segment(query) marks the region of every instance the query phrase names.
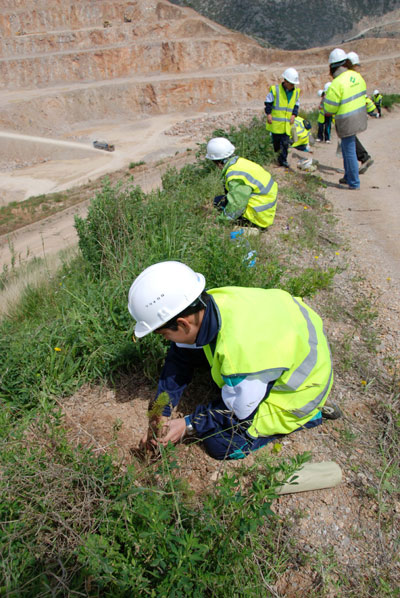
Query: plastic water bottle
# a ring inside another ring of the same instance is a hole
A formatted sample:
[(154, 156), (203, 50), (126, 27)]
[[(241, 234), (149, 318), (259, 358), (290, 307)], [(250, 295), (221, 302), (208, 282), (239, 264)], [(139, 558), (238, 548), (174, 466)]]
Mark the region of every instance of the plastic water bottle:
[(252, 250), (245, 256), (244, 261), (248, 262), (247, 263), (248, 268), (253, 267), (256, 265), (256, 258), (257, 254), (256, 250)]
[(230, 234), (230, 238), (231, 240), (235, 240), (236, 239), (244, 234), (244, 229), (242, 228), (236, 231), (232, 231)]
[(256, 266), (256, 258), (257, 254), (256, 250), (252, 250), (248, 240), (244, 238), (244, 230), (243, 228), (236, 231), (232, 231), (230, 234), (230, 239), (237, 242), (238, 245), (244, 242), (247, 249), (249, 250), (247, 254), (243, 259), (248, 268)]

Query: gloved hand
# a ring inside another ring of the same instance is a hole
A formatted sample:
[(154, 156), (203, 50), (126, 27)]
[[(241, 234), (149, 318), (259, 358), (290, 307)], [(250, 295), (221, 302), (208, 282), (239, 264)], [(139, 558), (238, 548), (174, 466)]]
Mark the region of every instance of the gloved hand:
[(215, 207), (222, 210), (227, 204), (227, 200), (226, 195), (221, 195), (214, 197), (213, 204), (214, 202), (214, 207)]

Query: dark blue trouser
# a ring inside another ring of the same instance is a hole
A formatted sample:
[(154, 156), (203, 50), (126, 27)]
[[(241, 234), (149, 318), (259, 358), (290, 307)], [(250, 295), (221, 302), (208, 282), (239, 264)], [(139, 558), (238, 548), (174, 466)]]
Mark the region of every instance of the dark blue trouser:
[(280, 152), (278, 156), (278, 161), (281, 165), (287, 161), (290, 138), (286, 133), (280, 134), (272, 133), (272, 139), (275, 152)]
[[(192, 417), (192, 422), (195, 428), (197, 437), (201, 439), (208, 454), (212, 457), (219, 460), (230, 459), (239, 459), (243, 458), (250, 453), (283, 436), (284, 435), (276, 435), (254, 439), (247, 434), (247, 430), (250, 426), (253, 418), (253, 413), (248, 420), (238, 420), (231, 411), (228, 410), (222, 400), (218, 400), (207, 405), (208, 406), (201, 405), (197, 407)], [(312, 428), (322, 423), (322, 418), (318, 417), (305, 424), (304, 428)], [(201, 433), (204, 429), (204, 435)]]

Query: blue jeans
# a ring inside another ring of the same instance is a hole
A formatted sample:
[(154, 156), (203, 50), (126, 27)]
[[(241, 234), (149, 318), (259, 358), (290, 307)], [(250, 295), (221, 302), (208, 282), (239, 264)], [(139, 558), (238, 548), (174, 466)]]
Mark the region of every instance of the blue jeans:
[(341, 143), (344, 166), (344, 170), (345, 172), (344, 177), (346, 181), (350, 188), (360, 188), (360, 183), (358, 165), (356, 150), (356, 138), (354, 134), (353, 136), (345, 137), (341, 138)]

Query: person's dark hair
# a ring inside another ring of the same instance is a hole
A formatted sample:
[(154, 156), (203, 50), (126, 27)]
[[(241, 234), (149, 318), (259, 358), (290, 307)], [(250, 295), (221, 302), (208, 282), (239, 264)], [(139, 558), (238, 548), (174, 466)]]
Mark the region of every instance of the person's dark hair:
[(167, 328), (176, 331), (178, 328), (177, 322), (178, 318), (186, 317), (186, 316), (194, 314), (206, 308), (208, 303), (211, 298), (206, 291), (203, 291), (199, 297), (186, 308), (163, 325), (158, 328), (163, 329)]
[(347, 59), (345, 60), (340, 62), (334, 63), (330, 65), (330, 72), (331, 76), (333, 76), (337, 69), (342, 66), (346, 68), (350, 68), (347, 66), (350, 61)]

